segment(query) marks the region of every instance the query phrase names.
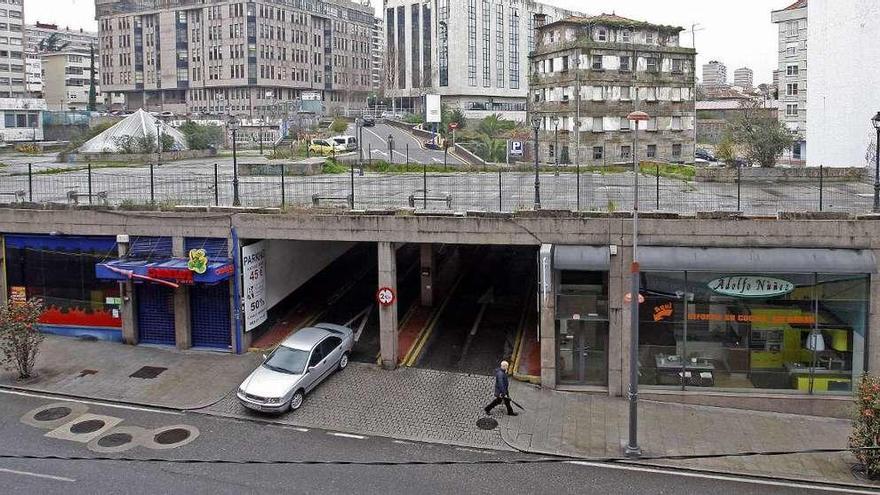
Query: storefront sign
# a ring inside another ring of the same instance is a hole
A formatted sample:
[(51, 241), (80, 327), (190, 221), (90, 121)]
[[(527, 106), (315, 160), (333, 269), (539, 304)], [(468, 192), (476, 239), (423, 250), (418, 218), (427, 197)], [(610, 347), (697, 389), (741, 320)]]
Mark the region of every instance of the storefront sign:
[(654, 307), (653, 312), (653, 318), (654, 322), (659, 322), (667, 319), (672, 316), (674, 311), (672, 302), (668, 302)]
[(147, 267), (147, 277), (163, 280), (167, 280), (183, 284), (193, 284), (193, 272), (187, 269), (182, 269), (163, 267)]
[(207, 271), (208, 260), (205, 249), (191, 249), (188, 254), (188, 261), (187, 266), (189, 270), (198, 274), (203, 274)]
[(815, 317), (809, 314), (797, 315), (789, 315), (781, 314), (777, 315), (763, 314), (733, 314), (729, 313), (725, 314), (717, 313), (688, 313), (688, 320), (693, 321), (717, 321), (751, 323), (801, 325), (811, 325), (815, 323)]
[(250, 331), (267, 320), (266, 279), (266, 247), (265, 240), (257, 243), (243, 246), (241, 250), (244, 301), (245, 331)]
[(119, 297), (105, 297), (105, 304), (110, 305), (121, 305), (121, 298)]
[(756, 298), (777, 297), (791, 293), (795, 288), (794, 284), (788, 281), (776, 278), (757, 276), (732, 276), (715, 279), (711, 281), (707, 285), (711, 290), (719, 294), (741, 298)]
[(27, 300), (26, 287), (16, 286), (12, 286), (10, 289), (10, 294), (9, 299), (11, 304), (24, 304)]

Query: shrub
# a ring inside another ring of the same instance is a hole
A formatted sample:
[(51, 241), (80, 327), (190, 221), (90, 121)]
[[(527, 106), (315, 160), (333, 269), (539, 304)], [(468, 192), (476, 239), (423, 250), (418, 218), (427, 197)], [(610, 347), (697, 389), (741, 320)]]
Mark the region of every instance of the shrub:
[(880, 378), (865, 373), (862, 377), (855, 395), (856, 408), (853, 429), (849, 441), (849, 446), (853, 451), (853, 455), (861, 462), (866, 474), (869, 479), (875, 479), (880, 473), (880, 450), (858, 450), (867, 447), (877, 447), (880, 442)]
[(222, 127), (215, 125), (204, 125), (198, 124), (192, 121), (188, 121), (182, 125), (177, 129), (185, 135), (189, 149), (196, 150), (206, 150), (212, 147), (217, 148), (224, 143), (224, 131)]
[(15, 150), (20, 153), (29, 154), (37, 154), (41, 153), (40, 147), (34, 144), (20, 144), (15, 147)]
[(45, 336), (38, 330), (37, 325), (38, 320), (43, 311), (42, 301), (35, 299), (31, 299), (25, 302), (10, 302), (0, 312), (0, 352), (3, 365), (9, 369), (17, 371), (20, 379), (29, 378), (32, 374), (39, 348)]
[(338, 134), (346, 131), (348, 127), (348, 122), (341, 118), (335, 118), (332, 122), (329, 128), (332, 133)]

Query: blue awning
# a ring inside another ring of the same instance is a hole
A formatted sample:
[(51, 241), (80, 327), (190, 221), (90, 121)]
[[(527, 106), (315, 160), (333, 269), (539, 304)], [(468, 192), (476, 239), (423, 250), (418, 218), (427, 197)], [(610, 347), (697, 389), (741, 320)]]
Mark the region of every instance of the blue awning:
[(230, 259), (208, 261), (206, 272), (201, 274), (191, 271), (188, 267), (187, 260), (173, 258), (159, 261), (133, 260), (117, 260), (96, 264), (96, 277), (105, 280), (118, 280), (122, 281), (131, 279), (149, 281), (151, 279), (185, 285), (189, 285), (197, 283), (211, 284), (226, 280), (232, 276), (234, 268)]

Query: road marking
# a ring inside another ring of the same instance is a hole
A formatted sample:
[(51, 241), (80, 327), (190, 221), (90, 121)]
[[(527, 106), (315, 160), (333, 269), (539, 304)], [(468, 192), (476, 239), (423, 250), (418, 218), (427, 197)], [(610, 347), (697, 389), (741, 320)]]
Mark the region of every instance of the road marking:
[(406, 445), (415, 445), (415, 442), (406, 441), (400, 440), (392, 440), (392, 443)]
[(826, 486), (815, 486), (805, 483), (764, 480), (752, 478), (743, 478), (732, 476), (701, 473), (676, 471), (672, 469), (668, 470), (625, 464), (617, 464), (582, 461), (567, 461), (568, 464), (602, 468), (632, 471), (712, 480), (725, 481), (791, 488), (798, 488), (818, 491), (855, 494), (876, 495), (877, 491), (859, 490), (852, 488), (841, 488)]
[(455, 450), (467, 452), (486, 454), (490, 455), (494, 455), (495, 453), (494, 452), (482, 450), (463, 447), (455, 447)]
[(362, 440), (367, 438), (366, 436), (344, 433), (332, 432), (328, 432), (328, 435), (336, 436), (339, 437), (357, 439)]
[(0, 472), (20, 475), (33, 477), (38, 478), (55, 480), (56, 481), (74, 482), (77, 480), (70, 478), (64, 477), (44, 474), (26, 471), (13, 470), (13, 469), (0, 468)]
[(428, 339), (439, 319), (465, 275), (463, 272), (449, 290), (449, 292), (435, 313), (433, 313), (429, 319), (428, 323), (422, 331), (411, 348), (409, 353), (404, 360), (404, 365), (408, 367), (413, 366), (418, 359)]
[(140, 407), (116, 404), (72, 398), (62, 397), (52, 395), (8, 390), (0, 390), (0, 393), (38, 398), (74, 402), (112, 408), (137, 411), (148, 412), (172, 415), (183, 415), (183, 412), (170, 411), (162, 409), (145, 407)]

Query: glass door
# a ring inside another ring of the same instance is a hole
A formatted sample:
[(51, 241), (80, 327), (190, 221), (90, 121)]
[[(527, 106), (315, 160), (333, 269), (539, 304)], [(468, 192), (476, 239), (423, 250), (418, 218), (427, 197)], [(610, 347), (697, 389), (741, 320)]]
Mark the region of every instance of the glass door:
[(558, 380), (559, 384), (607, 386), (607, 365), (608, 325), (607, 321), (573, 320), (558, 320), (557, 325), (557, 337), (558, 347), (557, 360)]

